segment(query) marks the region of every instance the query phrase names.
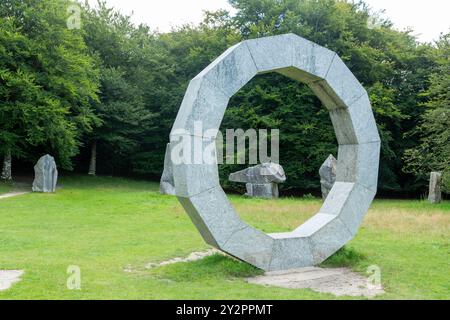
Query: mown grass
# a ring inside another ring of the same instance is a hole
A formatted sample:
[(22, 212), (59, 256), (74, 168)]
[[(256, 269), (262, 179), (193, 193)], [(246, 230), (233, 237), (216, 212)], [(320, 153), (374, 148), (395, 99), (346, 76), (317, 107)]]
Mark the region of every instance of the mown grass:
[(14, 189), (12, 183), (6, 182), (4, 182), (0, 181), (0, 195), (7, 193), (13, 190)]
[[(0, 293), (0, 299), (332, 299), (336, 297), (311, 291), (263, 287), (246, 283), (245, 277), (261, 274), (260, 270), (222, 255), (215, 255), (196, 262), (175, 264), (148, 270), (144, 267), (148, 264), (208, 249), (175, 197), (158, 195), (158, 184), (114, 178), (69, 177), (61, 180), (62, 188), (55, 194), (30, 194), (0, 201), (0, 269), (21, 269), (26, 271), (22, 281), (9, 290)], [(323, 265), (330, 267), (346, 266), (364, 274), (369, 265), (378, 265), (382, 272), (382, 280), (386, 293), (377, 299), (450, 299), (450, 202), (432, 206), (424, 201), (398, 201), (378, 200), (374, 204), (356, 238)], [(321, 205), (320, 200), (286, 199), (270, 201), (231, 196), (231, 201), (246, 221), (266, 232), (289, 231), (313, 215)], [(71, 264), (81, 268), (82, 290), (67, 290), (67, 269)]]

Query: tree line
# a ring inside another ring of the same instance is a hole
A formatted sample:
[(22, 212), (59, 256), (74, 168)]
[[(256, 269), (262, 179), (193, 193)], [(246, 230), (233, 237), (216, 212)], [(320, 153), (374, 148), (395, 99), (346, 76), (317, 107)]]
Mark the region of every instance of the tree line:
[[(46, 152), (55, 155), (60, 168), (88, 173), (134, 175), (155, 179), (161, 175), (166, 143), (171, 128), (189, 81), (227, 48), (241, 40), (292, 32), (337, 52), (368, 91), (382, 139), (382, 155), (379, 186), (381, 194), (417, 195), (423, 192), (430, 171), (444, 171), (444, 185), (450, 190), (450, 110), (449, 101), (450, 75), (449, 34), (443, 34), (437, 43), (418, 43), (410, 31), (401, 32), (394, 29), (391, 21), (376, 16), (365, 3), (333, 0), (229, 0), (236, 12), (232, 15), (226, 11), (206, 12), (203, 22), (198, 25), (182, 25), (167, 33), (160, 33), (144, 25), (134, 25), (128, 17), (100, 2), (94, 7), (79, 2), (81, 28), (68, 28), (68, 21), (74, 13), (67, 9), (74, 3), (68, 0), (3, 0), (0, 4), (0, 156), (4, 158), (2, 179), (8, 180), (17, 168), (13, 164), (30, 165)], [(280, 156), (289, 180), (283, 186), (284, 192), (301, 193), (319, 190), (318, 168), (328, 155), (337, 153), (337, 145), (329, 115), (308, 87), (277, 74), (267, 74), (256, 77), (231, 99), (222, 128), (280, 128)], [(241, 187), (226, 182), (227, 174), (242, 168), (238, 166), (222, 165), (220, 170), (225, 188), (233, 189)]]

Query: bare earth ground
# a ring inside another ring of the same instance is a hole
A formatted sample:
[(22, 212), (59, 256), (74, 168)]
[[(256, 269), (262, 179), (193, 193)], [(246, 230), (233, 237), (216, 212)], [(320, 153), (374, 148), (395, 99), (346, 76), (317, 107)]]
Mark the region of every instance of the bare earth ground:
[(20, 281), (21, 279), (20, 277), (22, 276), (24, 272), (20, 270), (0, 270), (0, 291), (6, 290), (10, 288), (13, 284)]
[(329, 293), (338, 296), (363, 296), (368, 298), (372, 298), (385, 292), (381, 286), (371, 285), (365, 277), (346, 268), (335, 268), (337, 269), (312, 267), (279, 272), (269, 272), (264, 275), (246, 279), (248, 282), (254, 284), (292, 289), (310, 289), (316, 292), (323, 293)]

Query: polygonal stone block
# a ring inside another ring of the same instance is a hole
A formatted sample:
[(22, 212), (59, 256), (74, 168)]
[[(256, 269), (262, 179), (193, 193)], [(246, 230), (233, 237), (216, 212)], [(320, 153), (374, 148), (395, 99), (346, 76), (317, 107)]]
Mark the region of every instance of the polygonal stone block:
[(227, 242), (232, 235), (248, 226), (241, 220), (228, 200), (226, 195), (220, 187), (215, 188), (189, 198), (179, 197), (178, 198), (183, 207), (207, 243), (219, 249)]
[(294, 50), (294, 45), (299, 37), (292, 34), (288, 34), (284, 35), (254, 39), (245, 41), (249, 49), (258, 71), (258, 73), (264, 73), (270, 71), (275, 71), (279, 69), (283, 69), (289, 66), (293, 66)]
[(274, 243), (274, 239), (262, 232), (248, 225), (247, 227), (233, 234), (227, 242), (221, 249), (227, 253), (239, 259), (247, 262), (255, 266), (264, 270), (268, 270), (269, 268), (272, 257), (272, 252)]
[(300, 37), (299, 37), (294, 46), (295, 53), (294, 58), (294, 67), (305, 71), (314, 77), (311, 78), (315, 80), (316, 78), (323, 79), (326, 77), (330, 69), (330, 67), (336, 56), (337, 56), (335, 52), (324, 47), (320, 46)]
[(274, 163), (264, 163), (259, 165), (235, 172), (230, 174), (229, 179), (230, 181), (244, 183), (260, 184), (273, 183), (282, 183), (286, 181), (286, 176), (283, 168), (281, 165)]
[(277, 234), (269, 234), (275, 241), (273, 250), (272, 259), (270, 266), (269, 271), (275, 271), (307, 267), (313, 265), (313, 258), (309, 238), (305, 237), (297, 237), (291, 233), (281, 233)]
[(368, 93), (340, 58), (336, 54), (324, 80), (310, 83), (309, 86), (326, 107), (330, 110), (341, 108), (347, 108), (362, 96)]
[(328, 223), (336, 217), (335, 215), (333, 216), (329, 214), (321, 214), (319, 213), (312, 217), (292, 232), (292, 235), (296, 237), (310, 237), (316, 232), (322, 228)]
[(292, 67), (276, 71), (295, 80), (305, 83), (309, 83), (321, 80), (325, 78), (336, 53), (323, 47), (317, 45), (312, 42), (295, 35), (294, 48), (294, 53)]
[(324, 202), (319, 212), (321, 213), (334, 215), (337, 216), (341, 213), (344, 206), (356, 183), (342, 182), (336, 182), (333, 186), (330, 192)]
[(161, 194), (172, 195), (176, 195), (175, 186), (174, 187), (173, 167), (171, 159), (171, 152), (170, 143), (166, 145), (166, 150), (164, 164), (164, 168), (162, 176), (160, 182), (160, 192)]
[(319, 213), (313, 217), (293, 232), (297, 236), (310, 238), (313, 260), (313, 264), (316, 265), (323, 262), (334, 253), (344, 246), (349, 241), (353, 238), (353, 236), (343, 223), (336, 215)]
[(205, 138), (196, 136), (180, 135), (182, 136), (171, 135), (171, 153), (172, 159), (174, 180), (176, 191), (176, 195), (180, 197), (188, 197), (196, 195), (213, 188), (220, 186), (217, 159), (215, 156), (215, 140)]
[(350, 145), (339, 145), (337, 174), (336, 181), (339, 182), (347, 182), (358, 183), (373, 191), (377, 191), (379, 169), (379, 165), (381, 142), (373, 142), (370, 143)]
[(324, 204), (319, 212), (321, 213), (334, 215), (339, 217), (339, 218), (345, 225), (353, 237), (357, 232), (375, 196), (376, 192), (368, 189), (360, 184), (354, 183), (337, 182), (334, 186)]
[(244, 43), (239, 43), (226, 51), (198, 75), (194, 79), (206, 78), (208, 80), (229, 98), (230, 98), (249, 81), (257, 74), (256, 66), (252, 58), (247, 45)]
[[(176, 119), (172, 129), (172, 134), (184, 134), (205, 136), (204, 133), (210, 130), (219, 128), (225, 113), (229, 99), (219, 88), (214, 86), (211, 82), (204, 77), (193, 79), (190, 83), (186, 92)], [(200, 132), (197, 132), (199, 126), (201, 126)], [(209, 135), (210, 138), (215, 136)]]
[(342, 108), (330, 110), (330, 115), (336, 134), (337, 139), (340, 145), (353, 144), (361, 144), (380, 141), (380, 139), (377, 127), (369, 99), (367, 94), (363, 94), (360, 98), (347, 108)]

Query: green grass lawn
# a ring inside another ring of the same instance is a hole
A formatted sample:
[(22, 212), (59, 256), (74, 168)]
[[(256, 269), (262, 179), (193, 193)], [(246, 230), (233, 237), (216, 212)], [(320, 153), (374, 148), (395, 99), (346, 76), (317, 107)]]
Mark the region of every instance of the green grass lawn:
[[(21, 269), (26, 271), (22, 281), (9, 290), (0, 292), (0, 299), (334, 299), (333, 295), (321, 294), (308, 290), (295, 290), (264, 287), (245, 283), (245, 277), (260, 274), (259, 270), (230, 258), (217, 255), (190, 263), (181, 263), (149, 270), (145, 269), (146, 264), (187, 255), (191, 252), (208, 249), (175, 197), (158, 195), (158, 184), (113, 178), (69, 177), (60, 180), (62, 188), (55, 194), (29, 194), (0, 201), (0, 269)], [(432, 206), (424, 201), (396, 201), (378, 200), (373, 205), (357, 237), (342, 250), (326, 262), (326, 266), (347, 266), (363, 274), (369, 265), (378, 265), (382, 272), (382, 280), (386, 293), (378, 299), (450, 299), (450, 202)], [(286, 231), (295, 228), (317, 211), (321, 204), (320, 200), (282, 199), (275, 201), (248, 199), (232, 195), (231, 200), (246, 221), (266, 232)], [(82, 290), (67, 290), (67, 268), (73, 264), (81, 268)], [(7, 189), (0, 186), (0, 193)]]
[(12, 183), (8, 183), (2, 182), (0, 180), (0, 195), (7, 193), (13, 190), (14, 189)]

